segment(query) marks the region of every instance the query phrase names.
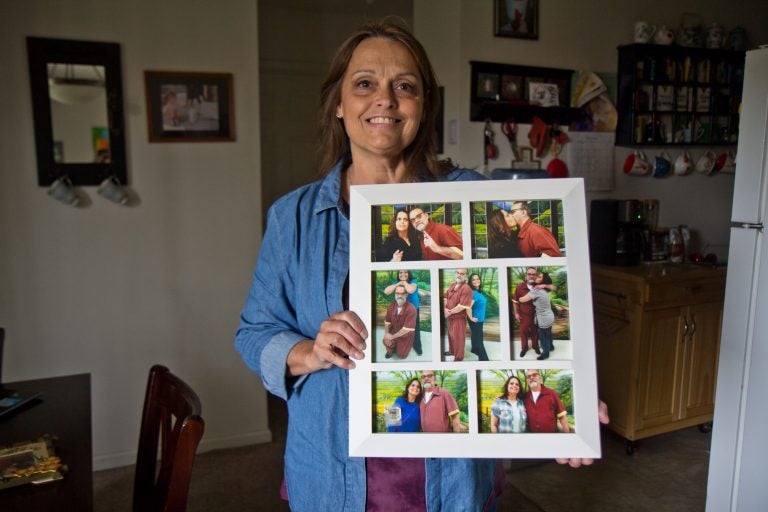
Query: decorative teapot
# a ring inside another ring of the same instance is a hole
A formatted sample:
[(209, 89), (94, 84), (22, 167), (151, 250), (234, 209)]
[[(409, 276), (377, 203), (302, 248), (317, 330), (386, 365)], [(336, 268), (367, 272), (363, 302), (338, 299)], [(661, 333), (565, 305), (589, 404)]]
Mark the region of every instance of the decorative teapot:
[(655, 44), (664, 45), (669, 45), (673, 43), (675, 38), (674, 32), (665, 25), (662, 25), (656, 32), (653, 40)]

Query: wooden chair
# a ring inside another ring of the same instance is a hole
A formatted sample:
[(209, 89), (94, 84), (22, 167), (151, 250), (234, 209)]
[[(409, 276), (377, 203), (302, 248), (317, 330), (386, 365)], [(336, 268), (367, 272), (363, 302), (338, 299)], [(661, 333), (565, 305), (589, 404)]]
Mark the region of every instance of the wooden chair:
[(174, 375), (165, 366), (155, 365), (150, 369), (141, 424), (134, 483), (133, 512), (181, 512), (186, 510), (187, 497), (196, 450), (204, 431), (204, 422), (200, 415), (201, 405), (197, 394), (183, 381)]

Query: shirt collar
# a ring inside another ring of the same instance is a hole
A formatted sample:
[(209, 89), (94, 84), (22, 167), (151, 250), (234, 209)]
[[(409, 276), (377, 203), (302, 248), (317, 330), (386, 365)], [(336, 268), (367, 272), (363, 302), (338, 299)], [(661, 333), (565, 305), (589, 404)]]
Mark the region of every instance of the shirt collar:
[(344, 210), (343, 199), (341, 196), (341, 173), (346, 165), (346, 159), (341, 159), (330, 171), (323, 179), (320, 188), (317, 202), (313, 213), (317, 214), (329, 209), (336, 208), (343, 212)]

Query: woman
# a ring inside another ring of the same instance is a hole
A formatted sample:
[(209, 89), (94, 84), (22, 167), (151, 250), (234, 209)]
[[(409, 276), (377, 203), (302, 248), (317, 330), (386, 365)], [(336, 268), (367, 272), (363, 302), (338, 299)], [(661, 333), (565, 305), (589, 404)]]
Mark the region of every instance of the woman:
[(393, 405), (401, 409), (401, 426), (388, 426), (388, 432), (421, 432), (420, 411), (420, 404), (422, 397), (422, 389), (421, 384), (418, 378), (412, 378), (405, 388), (401, 396), (397, 397)]
[(502, 387), (500, 396), (494, 400), (491, 409), (491, 432), (496, 433), (521, 433), (527, 431), (527, 415), (523, 400), (524, 398), (522, 385), (519, 379), (514, 376), (510, 376)]
[(539, 274), (536, 279), (534, 288), (526, 295), (519, 299), (520, 302), (527, 302), (532, 301), (536, 312), (536, 318), (539, 336), (539, 343), (542, 348), (542, 354), (537, 357), (537, 360), (544, 360), (549, 358), (549, 352), (554, 349), (552, 337), (552, 326), (554, 322), (554, 314), (551, 308), (550, 291), (541, 285), (552, 285), (552, 280), (548, 273), (544, 272)]
[[(349, 185), (427, 181), (461, 181), (484, 179), (473, 171), (457, 169), (448, 161), (438, 160), (433, 137), (439, 105), (438, 84), (423, 47), (408, 31), (389, 23), (368, 23), (351, 35), (336, 52), (321, 91), (321, 143), (324, 178), (290, 193), (272, 204), (253, 279), (236, 336), (236, 346), (247, 365), (259, 374), (266, 389), (287, 401), (289, 414), (284, 473), (291, 510), (357, 511), (392, 508), (394, 496), (409, 495), (408, 506), (447, 510), (479, 510), (492, 508), (502, 485), (495, 487), (496, 461), (488, 459), (387, 459), (348, 457), (348, 372), (363, 355), (369, 334), (357, 313), (343, 309), (348, 302), (346, 280), (349, 268)], [(561, 463), (581, 464), (581, 459), (565, 460)]]
[(377, 261), (418, 261), (422, 260), (420, 233), (414, 228), (409, 220), (408, 213), (403, 209), (398, 209), (395, 213), (390, 226), (388, 234), (377, 254)]
[(373, 23), (364, 26), (343, 42), (331, 62), (329, 73), (321, 89), (321, 127), (322, 167), (326, 176), (279, 199), (270, 209), (252, 285), (243, 310), (235, 344), (246, 364), (260, 375), (267, 390), (287, 400), (289, 412), (285, 465), (287, 494), (292, 510), (357, 511), (392, 508), (392, 496), (409, 495), (408, 506), (447, 510), (480, 510), (493, 506), (502, 486), (494, 486), (498, 466), (493, 459), (387, 459), (348, 457), (348, 372), (363, 355), (369, 333), (356, 313), (344, 310), (347, 302), (346, 280), (349, 267), (349, 185), (408, 182), (477, 180), (483, 177), (473, 171), (456, 169), (447, 161), (438, 160), (433, 136), (439, 105), (439, 87), (423, 47), (405, 30), (389, 23)]
[[(488, 219), (488, 258), (511, 258), (524, 257), (520, 250), (516, 234), (512, 229), (515, 222), (510, 213), (505, 210), (501, 209), (492, 212)], [(511, 219), (511, 226), (507, 219)]]
[(471, 335), (471, 352), (477, 355), (480, 361), (488, 361), (489, 359), (484, 346), (483, 337), (483, 325), (485, 318), (487, 300), (481, 290), (482, 285), (480, 276), (476, 273), (470, 274), (469, 283), (473, 291), (473, 300), (471, 312), (469, 316), (469, 324)]
[(418, 280), (412, 276), (409, 270), (398, 270), (398, 279), (384, 289), (383, 292), (386, 295), (392, 295), (398, 285), (404, 286), (408, 295), (408, 301), (416, 307), (417, 314), (417, 318), (414, 336), (413, 348), (418, 355), (422, 355), (422, 346), (420, 334), (420, 299), (418, 289)]

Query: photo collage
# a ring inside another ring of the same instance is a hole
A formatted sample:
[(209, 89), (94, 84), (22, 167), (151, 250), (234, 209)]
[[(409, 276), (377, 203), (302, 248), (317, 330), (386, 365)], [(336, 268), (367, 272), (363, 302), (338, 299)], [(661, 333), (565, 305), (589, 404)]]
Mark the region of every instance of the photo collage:
[[(585, 322), (573, 317), (570, 279), (576, 263), (571, 258), (571, 241), (585, 236), (573, 236), (564, 198), (557, 194), (509, 195), (440, 201), (392, 201), (366, 205), (370, 245), (365, 253), (354, 243), (352, 252), (365, 257), (370, 293), (369, 345), (363, 366), (369, 371), (365, 388), (370, 390), (368, 433), (374, 437), (401, 438), (392, 434), (416, 434), (421, 439), (439, 437), (426, 434), (452, 434), (476, 441), (485, 437), (489, 446), (510, 436), (493, 436), (488, 434), (576, 434), (583, 427), (580, 414), (595, 407), (581, 408), (574, 386), (578, 373), (574, 364), (584, 343), (588, 357), (594, 351), (590, 320), (584, 336), (573, 336)], [(361, 412), (358, 398), (353, 399), (351, 382), (350, 418)], [(363, 294), (353, 278), (349, 290)]]

